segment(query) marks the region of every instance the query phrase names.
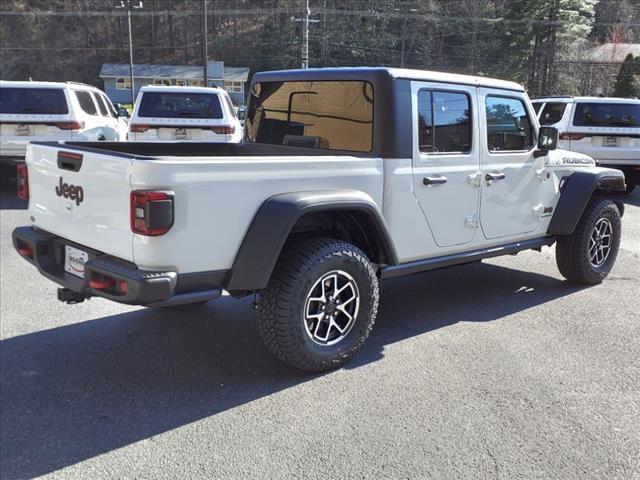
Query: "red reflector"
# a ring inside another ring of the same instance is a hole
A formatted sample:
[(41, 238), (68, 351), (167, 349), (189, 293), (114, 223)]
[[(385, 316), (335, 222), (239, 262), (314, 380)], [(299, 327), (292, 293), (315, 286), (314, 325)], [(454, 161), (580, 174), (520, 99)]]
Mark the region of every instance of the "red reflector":
[(235, 127), (232, 125), (223, 125), (221, 126), (214, 126), (210, 127), (211, 131), (212, 131), (217, 134), (227, 134), (232, 135), (235, 131)]
[(142, 133), (147, 131), (150, 127), (149, 125), (141, 124), (132, 124), (128, 127), (130, 132), (138, 133)]
[(24, 200), (28, 200), (29, 198), (28, 170), (26, 163), (22, 163), (17, 165), (17, 193), (18, 197)]
[(584, 134), (572, 132), (562, 132), (559, 137), (559, 139), (564, 140), (580, 140), (584, 138), (585, 136)]
[(114, 284), (114, 279), (100, 275), (98, 275), (90, 280), (89, 285), (91, 288), (99, 290), (112, 288)]
[(68, 122), (56, 122), (55, 121), (54, 126), (62, 130), (80, 130), (84, 128), (84, 122), (70, 121)]
[(122, 280), (119, 283), (119, 289), (121, 292), (126, 294), (128, 291), (128, 285), (126, 281)]
[(19, 254), (24, 257), (28, 257), (32, 258), (33, 256), (33, 250), (30, 246), (26, 245), (22, 245), (18, 250)]
[(171, 228), (173, 224), (173, 195), (165, 192), (145, 191), (134, 191), (131, 193), (130, 206), (130, 214), (131, 230), (135, 233), (148, 236), (158, 236), (167, 233)]

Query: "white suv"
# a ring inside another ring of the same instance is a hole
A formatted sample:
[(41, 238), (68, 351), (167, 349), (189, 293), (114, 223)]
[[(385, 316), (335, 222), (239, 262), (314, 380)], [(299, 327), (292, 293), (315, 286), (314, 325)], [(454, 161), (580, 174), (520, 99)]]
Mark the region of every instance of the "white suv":
[(596, 160), (597, 164), (620, 169), (625, 173), (628, 194), (640, 183), (640, 100), (634, 99), (590, 97), (549, 97), (531, 100), (542, 126), (555, 126), (560, 132), (559, 148), (587, 154)]
[(114, 141), (125, 140), (127, 125), (106, 95), (97, 88), (87, 85), (69, 82), (65, 83), (13, 81), (0, 81), (0, 158), (3, 163), (23, 163), (27, 145), (33, 141), (86, 140), (101, 140)]
[(184, 141), (215, 143), (239, 143), (242, 139), (242, 129), (231, 100), (225, 90), (217, 88), (193, 87), (143, 86), (138, 94), (129, 128), (128, 140), (139, 142), (161, 142)]

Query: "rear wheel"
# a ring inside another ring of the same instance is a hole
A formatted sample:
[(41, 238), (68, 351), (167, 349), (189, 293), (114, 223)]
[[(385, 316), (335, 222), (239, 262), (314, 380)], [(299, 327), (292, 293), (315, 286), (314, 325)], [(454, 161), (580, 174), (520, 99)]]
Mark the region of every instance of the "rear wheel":
[(596, 284), (602, 282), (610, 272), (615, 262), (619, 248), (621, 232), (621, 222), (619, 209), (612, 201), (596, 197), (590, 202), (572, 235), (559, 237), (556, 246), (556, 261), (561, 274), (569, 281), (586, 284)]
[(266, 289), (260, 292), (257, 308), (260, 333), (267, 347), (275, 356), (288, 365), (309, 372), (328, 371), (342, 366), (362, 345), (372, 329), (377, 313), (379, 295), (377, 278), (372, 264), (360, 249), (345, 242), (328, 239), (314, 239), (286, 245)]

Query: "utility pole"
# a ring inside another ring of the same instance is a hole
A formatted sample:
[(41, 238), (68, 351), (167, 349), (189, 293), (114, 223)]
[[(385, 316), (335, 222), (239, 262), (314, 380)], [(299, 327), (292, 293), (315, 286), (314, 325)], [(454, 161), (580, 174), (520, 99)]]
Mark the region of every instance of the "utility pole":
[(132, 37), (131, 14), (132, 9), (141, 9), (143, 5), (142, 4), (142, 0), (121, 0), (119, 6), (117, 4), (115, 8), (126, 8), (127, 10), (128, 29), (129, 47), (129, 62), (130, 72), (131, 94), (131, 101), (132, 107), (135, 103), (135, 91), (133, 69), (133, 50)]
[(207, 30), (208, 32), (207, 23), (207, 0), (203, 0), (203, 54), (204, 76), (204, 86), (208, 88), (208, 43)]
[(309, 51), (308, 47), (309, 31), (309, 23), (319, 23), (319, 20), (309, 18), (310, 12), (309, 4), (309, 0), (303, 0), (303, 14), (302, 18), (292, 17), (292, 20), (297, 22), (300, 21), (302, 22), (302, 33), (301, 56), (301, 68), (306, 70), (309, 66)]

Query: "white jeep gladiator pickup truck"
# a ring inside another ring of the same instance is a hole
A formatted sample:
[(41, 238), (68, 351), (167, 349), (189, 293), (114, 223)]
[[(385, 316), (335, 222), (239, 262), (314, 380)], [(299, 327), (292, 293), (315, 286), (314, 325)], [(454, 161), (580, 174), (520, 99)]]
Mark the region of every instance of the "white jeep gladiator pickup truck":
[(223, 289), (238, 297), (255, 294), (259, 329), (268, 348), (282, 361), (306, 371), (322, 371), (340, 367), (362, 346), (373, 326), (378, 311), (378, 281), (555, 244), (559, 271), (570, 281), (592, 284), (603, 281), (614, 264), (620, 242), (622, 206), (600, 195), (605, 191), (626, 189), (624, 175), (618, 170), (596, 167), (590, 156), (556, 149), (558, 131), (551, 127), (540, 128), (530, 101), (521, 85), (504, 81), (423, 71), (376, 68), (332, 68), (258, 73), (252, 78), (243, 144), (65, 142), (31, 144), (19, 182), (19, 193), (29, 201), (30, 224), (13, 231), (14, 248), (44, 275), (60, 285), (58, 299), (73, 304), (95, 295), (123, 303), (157, 307), (194, 306), (221, 296)]

